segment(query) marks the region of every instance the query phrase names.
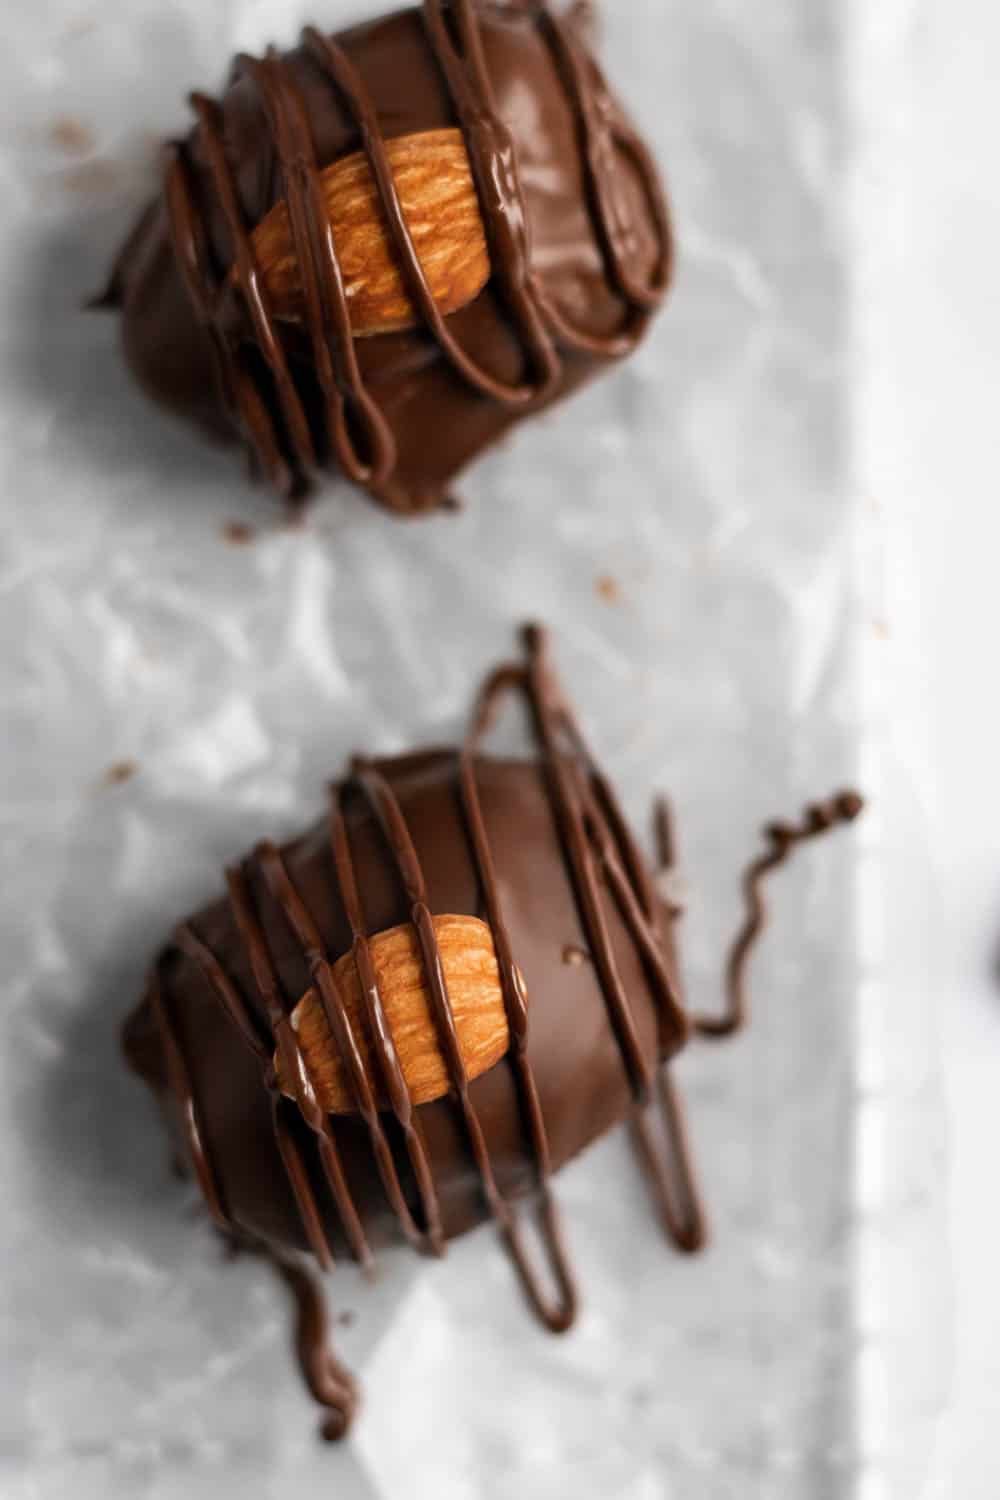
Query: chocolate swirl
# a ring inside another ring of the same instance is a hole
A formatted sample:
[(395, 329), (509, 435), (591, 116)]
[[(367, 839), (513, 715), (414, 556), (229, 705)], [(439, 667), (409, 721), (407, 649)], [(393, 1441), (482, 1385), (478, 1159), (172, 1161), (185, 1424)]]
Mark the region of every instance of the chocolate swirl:
[(746, 912), (745, 920), (731, 946), (726, 960), (724, 988), (726, 1004), (721, 1016), (696, 1016), (694, 1024), (698, 1035), (716, 1039), (727, 1037), (743, 1029), (749, 1018), (748, 989), (749, 964), (754, 950), (766, 929), (768, 914), (764, 891), (767, 878), (790, 859), (796, 848), (858, 818), (864, 809), (864, 798), (856, 791), (847, 789), (826, 801), (812, 804), (806, 809), (802, 823), (772, 822), (763, 830), (768, 849), (749, 864), (742, 881)]
[[(523, 413), (549, 403), (602, 365), (632, 351), (667, 291), (672, 271), (672, 237), (664, 195), (648, 150), (613, 99), (575, 24), (542, 4), (506, 5), (474, 0), (422, 0), (420, 44), (413, 35), (414, 11), (333, 38), (307, 27), (296, 53), (236, 57), (223, 101), (192, 94), (197, 129), (168, 149), (163, 212), (148, 212), (119, 256), (106, 301), (124, 305), (127, 348), (141, 380), (161, 399), (219, 430), (238, 433), (257, 469), (289, 499), (302, 496), (329, 462), (391, 510), (410, 513), (447, 502), (449, 475)], [(386, 153), (386, 131), (435, 126), (440, 119), (458, 126), (465, 142), (490, 256), (492, 280), (468, 315), (441, 315), (414, 244)], [(383, 223), (418, 325), (404, 336), (379, 337), (383, 351), (362, 350), (353, 335), (343, 272), (327, 218), (320, 173), (334, 155), (360, 148), (370, 170)], [(304, 300), (304, 332), (279, 324), (259, 265), (253, 230), (276, 201), (285, 201)], [(194, 385), (208, 357), (214, 370), (217, 403)], [(538, 95), (534, 111), (523, 110), (525, 88)], [(464, 432), (437, 432), (455, 421)]]

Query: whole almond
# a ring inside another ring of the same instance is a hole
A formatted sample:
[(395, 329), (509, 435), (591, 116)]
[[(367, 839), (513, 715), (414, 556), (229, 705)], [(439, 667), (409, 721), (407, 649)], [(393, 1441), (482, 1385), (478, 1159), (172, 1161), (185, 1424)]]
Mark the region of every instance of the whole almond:
[[(490, 277), (490, 261), (479, 204), (462, 133), (456, 129), (440, 129), (389, 139), (385, 148), (407, 226), (436, 304), (445, 316), (475, 299)], [(333, 162), (320, 173), (326, 208), (342, 276), (354, 337), (363, 337), (415, 327), (419, 317), (407, 293), (387, 227), (376, 185), (364, 152), (357, 152)], [(301, 320), (304, 309), (304, 290), (287, 207), (281, 200), (255, 229), (252, 242), (268, 304), (274, 316), (287, 321)]]
[[(411, 923), (380, 932), (368, 942), (387, 1024), (414, 1105), (430, 1102), (450, 1092), (450, 1077), (440, 1046), (417, 935)], [(491, 1068), (507, 1053), (510, 1037), (496, 956), (489, 927), (475, 917), (449, 915), (433, 917), (449, 998), (466, 1073), (471, 1081)], [(341, 1057), (317, 991), (311, 988), (295, 1007), (291, 1021), (319, 1102), (326, 1113), (347, 1114), (357, 1111), (349, 1074)], [(335, 983), (379, 1109), (387, 1106), (371, 1049), (358, 970), (351, 954), (345, 954), (334, 966)], [(294, 1098), (291, 1082), (282, 1076), (280, 1057), (275, 1058), (282, 1091)]]

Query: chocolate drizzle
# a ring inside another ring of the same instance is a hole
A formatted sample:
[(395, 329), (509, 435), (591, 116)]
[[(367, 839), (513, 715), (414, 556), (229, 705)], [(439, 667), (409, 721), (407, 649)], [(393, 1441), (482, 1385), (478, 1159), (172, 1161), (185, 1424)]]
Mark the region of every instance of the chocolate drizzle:
[[(602, 334), (575, 325), (532, 264), (531, 221), (519, 174), (516, 141), (499, 113), (484, 47), (480, 8), (474, 0), (422, 0), (423, 29), (469, 155), (493, 269), (492, 286), (523, 356), (524, 375), (512, 381), (490, 371), (461, 346), (435, 303), (405, 218), (389, 164), (380, 119), (361, 73), (339, 41), (307, 27), (301, 43), (358, 133), (403, 280), (423, 330), (461, 383), (503, 409), (524, 410), (554, 399), (565, 380), (561, 349), (600, 360), (619, 358), (635, 347), (667, 290), (672, 270), (672, 238), (665, 199), (649, 152), (614, 103), (599, 70), (582, 46), (578, 27), (540, 3), (518, 11), (542, 38), (575, 119), (588, 209), (607, 284), (620, 298), (626, 312), (619, 328)], [(391, 509), (410, 512), (447, 499), (398, 481), (394, 430), (361, 372), (337, 250), (326, 216), (314, 133), (296, 71), (272, 48), (262, 61), (242, 54), (235, 62), (230, 85), (248, 77), (259, 90), (277, 161), (304, 293), (305, 325), (319, 402), (306, 395), (286, 350), (264, 284), (229, 151), (222, 106), (201, 93), (190, 96), (199, 126), (192, 140), (171, 146), (166, 170), (165, 197), (173, 253), (195, 315), (211, 341), (221, 401), (246, 444), (254, 467), (291, 499), (304, 493), (330, 454), (350, 478)], [(639, 251), (633, 201), (623, 191), (620, 156), (631, 164), (656, 243), (656, 263), (648, 279), (635, 274)], [(231, 246), (231, 267), (218, 266), (203, 195), (210, 190)], [(126, 262), (138, 243), (133, 235), (112, 278), (110, 298), (122, 295)], [(197, 142), (207, 170), (200, 177), (191, 154)], [(243, 314), (233, 324), (233, 289)]]
[(317, 1403), (331, 1412), (321, 1426), (322, 1436), (328, 1441), (339, 1441), (349, 1432), (358, 1404), (358, 1389), (354, 1378), (333, 1352), (329, 1332), (329, 1320), (324, 1293), (313, 1273), (293, 1258), (265, 1248), (262, 1252), (285, 1282), (293, 1298), (296, 1311), (295, 1347), (306, 1384)]
[[(607, 779), (597, 769), (548, 663), (544, 634), (533, 627), (525, 632), (527, 661), (500, 667), (485, 684), (456, 764), (455, 789), (497, 958), (511, 1041), (509, 1059), (536, 1187), (537, 1226), (547, 1274), (535, 1265), (526, 1245), (520, 1207), (501, 1193), (462, 1058), (420, 861), (398, 797), (373, 761), (356, 759), (348, 781), (332, 790), (329, 823), (330, 854), (348, 920), (378, 1079), (368, 1079), (319, 927), (295, 887), (281, 852), (272, 843), (260, 843), (248, 862), (227, 874), (230, 908), (253, 976), (255, 1004), (189, 923), (177, 928), (174, 944), (195, 963), (228, 1020), (257, 1060), (271, 1103), (272, 1128), (308, 1244), (323, 1269), (334, 1263), (313, 1179), (286, 1111), (297, 1109), (310, 1129), (346, 1241), (359, 1264), (370, 1269), (373, 1259), (361, 1213), (352, 1196), (330, 1118), (323, 1114), (290, 1018), (300, 995), (286, 992), (252, 893), (263, 883), (293, 932), (342, 1057), (383, 1187), (405, 1238), (419, 1251), (440, 1255), (444, 1249), (440, 1205), (421, 1125), (398, 1059), (379, 992), (344, 809), (348, 798), (361, 798), (378, 821), (419, 942), (440, 1050), (449, 1071), (451, 1093), (486, 1205), (505, 1243), (528, 1301), (545, 1326), (556, 1333), (571, 1326), (577, 1310), (577, 1292), (551, 1184), (550, 1146), (538, 1090), (528, 1056), (529, 1012), (512, 945), (479, 792), (479, 753), (503, 699), (514, 691), (524, 696), (534, 728), (568, 876), (584, 920), (583, 930), (632, 1095), (637, 1145), (667, 1234), (688, 1252), (703, 1244), (704, 1228), (679, 1100), (641, 1045), (602, 909), (600, 888), (608, 890), (642, 961), (658, 1014), (661, 1056), (670, 1057), (683, 1042), (688, 1029), (662, 926), (671, 919), (660, 903)], [(305, 1378), (319, 1400), (335, 1409), (331, 1432), (345, 1432), (354, 1406), (349, 1379), (325, 1348), (324, 1320), (316, 1311), (317, 1290), (299, 1263), (263, 1245), (300, 1302), (298, 1342)], [(245, 1233), (226, 1214), (181, 1042), (154, 972), (150, 993), (166, 1056), (169, 1084), (179, 1106), (195, 1171), (217, 1223), (238, 1238)], [(375, 1101), (376, 1090), (386, 1098), (412, 1169), (418, 1207), (410, 1208)], [(283, 1078), (294, 1080), (295, 1103), (280, 1095), (274, 1060), (277, 1051)]]
[(232, 1226), (225, 1210), (212, 1161), (204, 1146), (194, 1094), (186, 1061), (163, 994), (158, 972), (154, 971), (148, 987), (148, 993), (162, 1041), (169, 1086), (180, 1112), (182, 1130), (195, 1176), (217, 1228), (227, 1233)]
[[(707, 1215), (693, 1164), (683, 1103), (667, 1068), (660, 1068), (655, 1085), (659, 1097), (638, 1108), (631, 1123), (633, 1138), (665, 1232), (683, 1252), (693, 1254), (704, 1248), (708, 1238)], [(677, 867), (677, 841), (672, 811), (666, 799), (660, 799), (654, 808), (659, 874), (667, 886)], [(661, 899), (661, 922), (671, 922), (681, 914)], [(657, 1138), (661, 1131), (667, 1148), (658, 1147)]]
[(858, 792), (851, 790), (839, 793), (829, 800), (808, 806), (800, 825), (778, 822), (766, 825), (763, 834), (769, 848), (749, 865), (742, 882), (747, 916), (730, 949), (725, 968), (725, 1009), (720, 1017), (698, 1016), (694, 1024), (699, 1035), (717, 1039), (726, 1037), (742, 1029), (747, 1023), (749, 1013), (747, 993), (748, 967), (754, 948), (765, 930), (768, 915), (763, 887), (769, 874), (784, 864), (801, 844), (824, 834), (837, 826), (854, 821), (863, 812), (864, 800)]

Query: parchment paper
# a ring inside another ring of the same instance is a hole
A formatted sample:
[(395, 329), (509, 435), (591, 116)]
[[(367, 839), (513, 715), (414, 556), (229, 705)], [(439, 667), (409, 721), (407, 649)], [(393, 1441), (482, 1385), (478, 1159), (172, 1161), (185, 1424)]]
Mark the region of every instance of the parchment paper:
[[(669, 174), (682, 248), (676, 295), (645, 348), (625, 367), (479, 465), (464, 482), (465, 513), (404, 526), (338, 486), (293, 530), (266, 493), (247, 488), (238, 458), (210, 450), (144, 402), (122, 367), (114, 319), (79, 312), (143, 198), (158, 137), (185, 126), (184, 90), (217, 84), (234, 49), (290, 40), (307, 17), (333, 28), (378, 5), (200, 0), (52, 0), (7, 9), (1, 58), (0, 409), (4, 482), (0, 520), (0, 692), (3, 704), (0, 1125), (6, 1393), (0, 1405), (4, 1497), (448, 1496), (840, 1500), (889, 1472), (865, 1441), (858, 1352), (900, 1368), (914, 1345), (859, 1322), (859, 1224), (877, 1237), (892, 1173), (859, 1204), (859, 1057), (872, 1057), (858, 1000), (874, 982), (857, 926), (861, 839), (846, 836), (808, 854), (782, 883), (773, 931), (756, 965), (753, 1032), (727, 1049), (693, 1048), (680, 1067), (714, 1224), (711, 1251), (686, 1262), (662, 1243), (624, 1140), (608, 1139), (558, 1182), (586, 1298), (579, 1329), (556, 1341), (533, 1325), (489, 1230), (456, 1245), (443, 1267), (389, 1257), (374, 1291), (339, 1270), (331, 1286), (342, 1350), (363, 1374), (367, 1401), (352, 1445), (323, 1449), (291, 1363), (284, 1297), (263, 1266), (225, 1265), (192, 1189), (171, 1179), (153, 1104), (119, 1064), (116, 1030), (170, 924), (216, 890), (221, 866), (264, 832), (280, 837), (317, 814), (326, 782), (355, 747), (384, 753), (457, 733), (483, 670), (509, 651), (517, 622), (541, 615), (596, 749), (641, 830), (655, 789), (676, 798), (691, 895), (684, 959), (693, 1000), (716, 1002), (722, 949), (738, 917), (736, 877), (764, 821), (854, 777), (866, 731), (858, 650), (871, 625), (861, 605), (847, 386), (850, 317), (843, 36), (836, 0), (634, 0), (605, 7), (605, 57)], [(918, 1172), (908, 1211), (928, 1225), (927, 1175)], [(225, 539), (232, 521), (255, 529), (247, 545)], [(896, 1442), (914, 1415), (894, 1412)]]

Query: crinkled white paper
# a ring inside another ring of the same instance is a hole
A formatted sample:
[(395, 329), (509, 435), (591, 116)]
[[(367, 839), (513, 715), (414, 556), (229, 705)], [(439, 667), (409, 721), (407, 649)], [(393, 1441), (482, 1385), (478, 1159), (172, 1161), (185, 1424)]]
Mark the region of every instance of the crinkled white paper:
[[(779, 882), (774, 928), (755, 966), (753, 1031), (727, 1048), (693, 1047), (680, 1069), (713, 1218), (713, 1248), (689, 1262), (664, 1246), (623, 1139), (609, 1138), (558, 1182), (586, 1299), (578, 1330), (556, 1341), (533, 1324), (489, 1230), (456, 1245), (443, 1267), (390, 1256), (373, 1291), (342, 1270), (330, 1282), (342, 1352), (361, 1370), (367, 1401), (352, 1444), (323, 1449), (290, 1356), (284, 1293), (259, 1264), (225, 1265), (192, 1189), (171, 1179), (152, 1102), (120, 1065), (116, 1031), (171, 923), (216, 890), (221, 866), (261, 833), (282, 836), (318, 813), (325, 783), (354, 748), (386, 752), (457, 733), (483, 671), (510, 650), (517, 622), (542, 615), (595, 746), (641, 830), (654, 789), (674, 794), (692, 898), (684, 951), (690, 993), (703, 1006), (717, 1001), (721, 949), (738, 918), (736, 878), (763, 821), (855, 777), (864, 730), (857, 656), (864, 635), (851, 500), (844, 39), (836, 0), (639, 0), (606, 5), (606, 59), (669, 173), (680, 236), (680, 277), (669, 309), (634, 360), (468, 474), (464, 515), (404, 525), (337, 486), (292, 530), (267, 494), (247, 488), (238, 458), (213, 451), (144, 402), (122, 367), (114, 318), (80, 313), (143, 198), (157, 137), (184, 125), (183, 92), (217, 84), (234, 49), (291, 39), (307, 15), (333, 28), (375, 5), (237, 0), (51, 0), (7, 8), (0, 62), (0, 454), (0, 696), (3, 706), (0, 1125), (5, 1381), (0, 1420), (4, 1500), (277, 1496), (549, 1497), (839, 1500), (878, 1480), (925, 1414), (899, 1396), (873, 1438), (871, 1404), (912, 1367), (921, 1316), (906, 1307), (890, 1329), (869, 1279), (879, 1246), (935, 1242), (928, 1160), (906, 1144), (928, 1072), (922, 1036), (878, 1038), (857, 915), (862, 833), (813, 849)], [(893, 1151), (873, 1175), (863, 1122), (872, 1098), (906, 1100), (880, 1137)], [(225, 539), (231, 521), (255, 528), (248, 546)]]

